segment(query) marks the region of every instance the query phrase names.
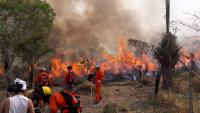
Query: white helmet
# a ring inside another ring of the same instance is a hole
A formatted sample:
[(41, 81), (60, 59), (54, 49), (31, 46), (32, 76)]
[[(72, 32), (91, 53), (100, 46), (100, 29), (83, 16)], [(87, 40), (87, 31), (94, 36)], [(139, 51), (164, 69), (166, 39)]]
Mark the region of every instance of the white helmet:
[(100, 65), (98, 64), (97, 63), (96, 68), (100, 68)]
[(40, 71), (46, 71), (48, 70), (44, 67), (40, 68)]

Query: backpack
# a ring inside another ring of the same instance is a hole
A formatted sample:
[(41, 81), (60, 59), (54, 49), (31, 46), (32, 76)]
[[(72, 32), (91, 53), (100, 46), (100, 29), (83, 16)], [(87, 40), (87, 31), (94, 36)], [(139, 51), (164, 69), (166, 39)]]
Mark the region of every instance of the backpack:
[(68, 75), (68, 83), (70, 83), (74, 84), (76, 79), (76, 76), (74, 72), (69, 72)]
[[(62, 91), (60, 94), (64, 97), (66, 104), (66, 105), (61, 106), (61, 107), (60, 110), (61, 108), (61, 113), (81, 113), (82, 109), (81, 103), (80, 96), (75, 96), (69, 93)], [(77, 101), (75, 105), (73, 104), (73, 100), (74, 96)]]

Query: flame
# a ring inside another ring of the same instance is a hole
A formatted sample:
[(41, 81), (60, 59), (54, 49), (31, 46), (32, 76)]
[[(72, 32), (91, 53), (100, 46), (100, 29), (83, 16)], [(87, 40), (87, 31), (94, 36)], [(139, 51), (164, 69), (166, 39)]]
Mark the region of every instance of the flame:
[(140, 65), (140, 68), (141, 66), (143, 70), (148, 69), (148, 71), (155, 71), (157, 68), (157, 66), (154, 59), (144, 52), (142, 52), (138, 55), (135, 55), (134, 52), (129, 50), (127, 46), (127, 41), (125, 37), (120, 37), (119, 40), (118, 46), (116, 54), (109, 54), (108, 52), (104, 51), (101, 52), (100, 56), (97, 57), (99, 58), (91, 59), (90, 58), (89, 69), (88, 67), (85, 63), (84, 58), (81, 58), (80, 61), (66, 61), (62, 62), (59, 58), (58, 56), (51, 59), (51, 66), (52, 75), (56, 77), (59, 77), (64, 74), (63, 73), (67, 71), (67, 67), (65, 66), (71, 65), (73, 66), (73, 70), (78, 76), (82, 75), (87, 74), (94, 71), (96, 63), (97, 64), (101, 66), (101, 70), (105, 73), (108, 71), (114, 74), (125, 73), (134, 71), (132, 70), (134, 69), (138, 69)]
[[(191, 52), (188, 48), (183, 48), (181, 49), (182, 55), (180, 58), (180, 59), (184, 64), (188, 66), (192, 59), (193, 60), (200, 60), (200, 49), (198, 49), (194, 51)], [(179, 68), (183, 66), (181, 63), (178, 63), (176, 66), (176, 68)], [(193, 58), (191, 55), (192, 53), (194, 56)]]
[(127, 41), (125, 37), (121, 37), (119, 40), (118, 46), (118, 50), (116, 54), (117, 55), (112, 55), (103, 51), (101, 55), (107, 60), (101, 64), (102, 70), (105, 71), (111, 71), (115, 74), (118, 74), (122, 72), (129, 72), (133, 70), (133, 68), (137, 69), (140, 65), (143, 69), (143, 70), (147, 67), (149, 71), (155, 71), (157, 68), (155, 61), (146, 54), (147, 53), (141, 52), (139, 56), (134, 55), (132, 51), (130, 51), (127, 47)]
[(51, 61), (51, 73), (53, 77), (58, 77), (62, 76), (63, 73), (67, 71), (67, 68), (65, 64), (61, 62), (62, 61), (58, 58), (52, 58)]
[(0, 76), (3, 75), (4, 71), (4, 69), (2, 65), (0, 65)]

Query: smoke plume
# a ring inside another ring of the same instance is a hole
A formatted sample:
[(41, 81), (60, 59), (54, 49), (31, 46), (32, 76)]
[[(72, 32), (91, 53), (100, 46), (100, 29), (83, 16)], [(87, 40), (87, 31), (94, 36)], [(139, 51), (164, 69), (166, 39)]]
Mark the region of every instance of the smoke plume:
[[(79, 54), (93, 54), (97, 51), (104, 49), (111, 51), (114, 51), (117, 45), (118, 38), (122, 35), (126, 35), (129, 38), (133, 38), (142, 40), (149, 41), (163, 30), (161, 25), (158, 21), (165, 15), (160, 15), (160, 5), (164, 4), (160, 4), (159, 0), (154, 0), (151, 2), (145, 2), (143, 6), (140, 7), (141, 11), (136, 8), (130, 9), (124, 6), (122, 0), (47, 0), (55, 11), (56, 13), (56, 17), (54, 22), (54, 26), (52, 31), (50, 41), (52, 46), (58, 50), (62, 51), (63, 50), (70, 49), (74, 50)], [(140, 15), (144, 15), (147, 14), (146, 17)], [(133, 0), (136, 1), (142, 1), (140, 0)], [(153, 28), (158, 28), (157, 30)]]

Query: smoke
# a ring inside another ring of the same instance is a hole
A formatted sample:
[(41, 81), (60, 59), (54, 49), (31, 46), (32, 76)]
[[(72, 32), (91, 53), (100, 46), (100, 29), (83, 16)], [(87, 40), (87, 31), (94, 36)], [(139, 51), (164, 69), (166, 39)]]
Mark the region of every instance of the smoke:
[[(164, 15), (160, 7), (163, 5), (159, 0), (153, 0), (146, 2), (142, 3), (137, 1), (142, 1), (140, 0), (108, 0), (47, 0), (55, 11), (56, 13), (56, 17), (54, 22), (54, 26), (52, 31), (50, 41), (52, 46), (59, 51), (64, 51), (62, 50), (70, 49), (74, 50), (79, 54), (97, 54), (95, 53), (104, 49), (108, 50), (112, 52), (116, 49), (118, 39), (122, 34), (129, 38), (133, 38), (142, 40), (146, 41), (150, 41), (156, 37), (159, 38), (159, 33), (161, 33), (163, 29), (162, 22), (158, 20), (164, 19)], [(129, 3), (134, 3), (135, 8), (127, 7)]]

